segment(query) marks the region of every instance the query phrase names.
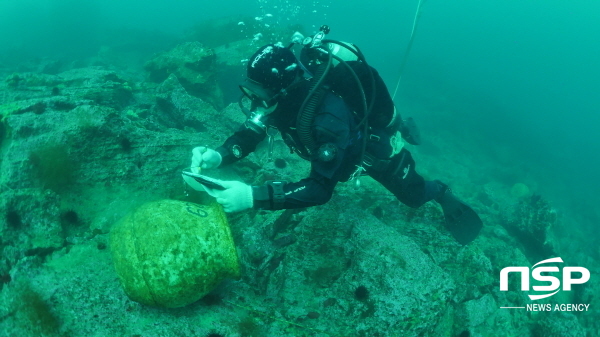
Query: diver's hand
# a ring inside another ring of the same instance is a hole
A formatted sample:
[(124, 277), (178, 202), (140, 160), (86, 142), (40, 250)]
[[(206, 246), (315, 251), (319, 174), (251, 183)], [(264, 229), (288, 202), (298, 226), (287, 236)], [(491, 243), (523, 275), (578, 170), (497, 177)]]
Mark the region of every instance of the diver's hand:
[(199, 173), (199, 168), (205, 169), (214, 168), (219, 166), (222, 160), (221, 155), (216, 151), (203, 146), (194, 148), (192, 152), (193, 154), (191, 165), (191, 171), (194, 173)]
[(215, 197), (217, 202), (223, 206), (225, 212), (236, 212), (251, 208), (253, 207), (252, 187), (239, 181), (220, 181), (219, 183), (225, 187), (225, 190), (218, 190), (205, 188), (209, 194)]

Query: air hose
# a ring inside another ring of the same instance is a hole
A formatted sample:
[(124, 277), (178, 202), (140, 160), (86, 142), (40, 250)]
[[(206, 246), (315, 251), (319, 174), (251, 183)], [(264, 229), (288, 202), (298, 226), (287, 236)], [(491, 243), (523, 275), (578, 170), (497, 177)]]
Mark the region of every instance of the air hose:
[(319, 66), (314, 77), (315, 79), (311, 85), (309, 93), (301, 106), (297, 121), (297, 132), (301, 142), (310, 156), (316, 148), (315, 142), (312, 136), (312, 124), (315, 116), (316, 110), (323, 98), (326, 92), (326, 88), (322, 85), (331, 67), (332, 60), (331, 53), (328, 53), (327, 63), (319, 65)]
[(332, 40), (323, 40), (323, 43), (332, 43), (337, 44), (345, 48), (355, 54), (358, 60), (360, 60), (364, 65), (368, 72), (369, 78), (371, 85), (371, 100), (369, 101), (367, 107), (367, 102), (366, 98), (362, 84), (355, 71), (343, 60), (335, 55), (332, 56), (341, 64), (344, 65), (353, 77), (359, 88), (362, 97), (364, 115), (362, 120), (358, 124), (356, 127), (358, 129), (362, 125), (367, 122), (367, 119), (371, 111), (375, 101), (376, 91), (376, 86), (373, 74), (369, 65), (368, 65), (364, 56), (356, 46), (353, 48), (344, 42)]
[(362, 108), (364, 115), (360, 122), (356, 126), (355, 130), (359, 130), (362, 126), (362, 134), (360, 156), (357, 166), (359, 170), (363, 170), (362, 165), (368, 137), (368, 118), (374, 104), (376, 93), (376, 86), (373, 74), (364, 57), (357, 47), (354, 48), (342, 42), (331, 40), (323, 40), (323, 44), (334, 43), (340, 45), (355, 54), (358, 60), (363, 63), (368, 73), (371, 84), (371, 98), (369, 102), (367, 101), (363, 86), (357, 74), (347, 62), (339, 57), (321, 48), (316, 50), (327, 54), (327, 64), (320, 64), (315, 73), (314, 80), (311, 85), (309, 93), (301, 106), (297, 121), (297, 132), (301, 142), (310, 157), (316, 149), (316, 143), (312, 135), (312, 126), (317, 109), (327, 91), (327, 87), (324, 82), (331, 68), (332, 59), (334, 59), (344, 66), (351, 75), (356, 83), (361, 96)]
[(355, 130), (359, 130), (362, 125), (362, 139), (360, 147), (360, 153), (357, 168), (358, 175), (364, 168), (362, 167), (367, 144), (369, 127), (368, 119), (375, 101), (376, 93), (376, 85), (372, 71), (365, 58), (358, 48), (358, 47), (353, 48), (343, 42), (331, 40), (324, 40), (323, 43), (335, 43), (354, 53), (358, 60), (359, 60), (364, 64), (365, 68), (368, 72), (369, 78), (371, 85), (371, 98), (368, 104), (362, 83), (354, 70), (343, 60), (335, 55), (332, 56), (347, 69), (354, 79), (360, 92), (364, 115), (362, 119), (356, 126)]

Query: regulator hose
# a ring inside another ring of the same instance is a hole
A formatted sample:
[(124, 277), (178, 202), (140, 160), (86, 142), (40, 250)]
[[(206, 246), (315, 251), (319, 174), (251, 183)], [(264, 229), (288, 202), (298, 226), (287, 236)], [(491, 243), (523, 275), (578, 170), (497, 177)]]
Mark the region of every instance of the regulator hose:
[(323, 85), (332, 64), (332, 59), (334, 59), (344, 66), (350, 73), (358, 87), (362, 103), (362, 108), (364, 115), (360, 122), (356, 125), (355, 130), (362, 129), (362, 137), (360, 147), (360, 154), (358, 167), (362, 167), (362, 165), (368, 137), (368, 118), (374, 104), (376, 93), (376, 86), (373, 74), (363, 55), (357, 47), (352, 47), (345, 43), (333, 40), (323, 40), (323, 43), (335, 43), (351, 51), (364, 66), (368, 73), (369, 79), (371, 83), (371, 98), (369, 102), (367, 101), (363, 86), (357, 74), (347, 62), (335, 55), (322, 49), (317, 49), (322, 53), (327, 53), (327, 63), (319, 65), (315, 73), (314, 80), (311, 84), (310, 90), (300, 109), (297, 119), (297, 131), (299, 138), (310, 158), (316, 149), (316, 144), (312, 134), (312, 126), (318, 105), (320, 104), (327, 90), (326, 86)]
[(343, 42), (334, 40), (330, 40), (326, 39), (328, 40), (323, 40), (323, 43), (327, 44), (331, 43), (340, 45), (354, 54), (360, 62), (361, 61), (365, 66), (365, 69), (367, 69), (371, 86), (371, 99), (367, 104), (367, 102), (363, 87), (361, 82), (356, 74), (346, 62), (340, 58), (334, 55), (333, 57), (339, 62), (345, 66), (350, 72), (354, 78), (359, 88), (362, 95), (363, 105), (363, 110), (364, 114), (363, 118), (356, 127), (357, 129), (366, 122), (374, 104), (376, 95), (376, 86), (374, 77), (370, 67), (366, 61), (365, 57), (357, 46), (353, 47)]
[(327, 53), (328, 56), (326, 64), (320, 64), (314, 76), (314, 80), (311, 84), (310, 90), (299, 111), (300, 111), (297, 118), (297, 131), (299, 138), (310, 156), (316, 148), (316, 145), (312, 135), (312, 126), (317, 108), (326, 93), (326, 88), (322, 85), (331, 67), (332, 61), (331, 53)]
[(360, 92), (363, 104), (364, 115), (361, 121), (356, 125), (356, 130), (358, 130), (362, 127), (362, 137), (360, 147), (359, 161), (357, 166), (359, 170), (364, 170), (362, 167), (367, 144), (369, 127), (368, 119), (375, 101), (376, 93), (376, 83), (371, 69), (362, 53), (357, 47), (353, 48), (343, 42), (331, 40), (325, 40), (324, 43), (335, 43), (349, 50), (356, 55), (359, 61), (363, 63), (368, 72), (369, 78), (371, 85), (371, 98), (368, 104), (362, 84), (356, 73), (345, 61), (335, 56), (334, 57), (349, 70), (356, 82)]

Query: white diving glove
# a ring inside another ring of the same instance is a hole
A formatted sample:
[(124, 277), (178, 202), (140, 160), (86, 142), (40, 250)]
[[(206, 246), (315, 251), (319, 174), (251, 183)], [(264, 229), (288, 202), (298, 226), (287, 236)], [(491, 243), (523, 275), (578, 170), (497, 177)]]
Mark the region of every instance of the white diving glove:
[(222, 158), (220, 154), (216, 151), (203, 146), (194, 148), (192, 152), (193, 154), (191, 165), (191, 172), (196, 173), (200, 173), (200, 168), (205, 169), (213, 168), (217, 167), (221, 164)]
[(253, 202), (252, 187), (239, 181), (224, 181), (212, 178), (204, 177), (226, 188), (225, 190), (221, 190), (209, 188), (198, 182), (191, 177), (184, 174), (182, 174), (183, 179), (189, 186), (198, 191), (205, 191), (211, 196), (215, 197), (217, 202), (223, 206), (225, 212), (236, 212), (251, 208), (253, 207)]
[(251, 186), (239, 181), (220, 181), (219, 183), (227, 189), (223, 190), (220, 190), (205, 188), (208, 193), (216, 198), (216, 201), (222, 205), (225, 212), (236, 212), (248, 209), (253, 207), (253, 198)]

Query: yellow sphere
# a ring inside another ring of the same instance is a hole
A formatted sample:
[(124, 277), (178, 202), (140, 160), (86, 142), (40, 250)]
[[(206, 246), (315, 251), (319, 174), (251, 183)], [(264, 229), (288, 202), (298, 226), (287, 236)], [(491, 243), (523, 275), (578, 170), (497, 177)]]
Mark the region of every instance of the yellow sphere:
[(126, 216), (113, 227), (110, 234), (110, 246), (116, 271), (127, 295), (133, 300), (147, 305), (172, 308), (185, 306), (196, 301), (208, 293), (225, 278), (240, 278), (239, 261), (227, 220), (221, 206), (217, 204), (203, 205), (171, 200), (162, 200), (145, 204)]

